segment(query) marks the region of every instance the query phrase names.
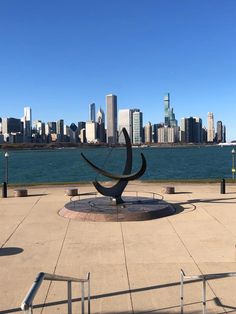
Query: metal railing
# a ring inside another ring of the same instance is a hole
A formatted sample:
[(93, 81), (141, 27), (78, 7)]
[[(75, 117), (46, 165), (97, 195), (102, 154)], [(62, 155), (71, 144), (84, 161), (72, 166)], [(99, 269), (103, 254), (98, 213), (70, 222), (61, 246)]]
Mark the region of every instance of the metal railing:
[[(70, 198), (70, 202), (75, 202), (76, 200), (79, 201), (81, 200), (81, 196), (92, 196), (90, 195), (97, 197), (98, 193), (96, 192), (87, 192), (83, 193), (79, 193), (76, 195), (71, 196)], [(77, 198), (77, 199), (74, 198), (78, 197)]]
[(187, 276), (181, 268), (180, 281), (180, 300), (181, 314), (185, 313), (184, 312), (184, 284), (185, 280), (190, 280), (191, 282), (198, 281), (202, 281), (202, 313), (205, 314), (206, 314), (206, 281), (209, 280), (222, 278), (229, 277), (236, 277), (236, 272), (221, 273), (207, 274), (199, 275)]
[(37, 276), (34, 282), (28, 292), (21, 305), (21, 309), (27, 314), (33, 314), (33, 302), (36, 295), (41, 285), (44, 280), (56, 281), (60, 281), (67, 282), (68, 308), (68, 314), (72, 314), (72, 282), (76, 282), (81, 284), (81, 313), (84, 314), (85, 312), (85, 285), (87, 282), (87, 313), (90, 314), (90, 273), (87, 274), (87, 278), (83, 279), (81, 279), (70, 277), (40, 272)]

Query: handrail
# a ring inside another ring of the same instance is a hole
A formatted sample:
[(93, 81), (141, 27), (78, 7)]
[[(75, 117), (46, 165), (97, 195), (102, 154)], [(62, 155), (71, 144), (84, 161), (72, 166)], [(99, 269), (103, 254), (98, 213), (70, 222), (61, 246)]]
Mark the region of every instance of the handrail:
[(206, 314), (206, 281), (210, 279), (216, 279), (228, 277), (236, 277), (236, 272), (217, 273), (205, 274), (189, 276), (188, 277), (182, 269), (181, 268), (180, 275), (180, 300), (181, 314), (185, 313), (184, 312), (184, 280), (201, 281), (202, 281), (202, 313), (205, 314)]
[(81, 295), (82, 307), (82, 314), (84, 314), (84, 283), (88, 283), (88, 295), (87, 299), (88, 303), (88, 314), (90, 314), (90, 273), (87, 273), (87, 278), (81, 279), (78, 278), (59, 275), (41, 272), (36, 276), (35, 280), (21, 304), (21, 309), (24, 311), (31, 311), (28, 313), (33, 313), (32, 308), (33, 310), (33, 302), (36, 295), (41, 285), (44, 280), (56, 281), (60, 281), (67, 282), (68, 284), (68, 314), (72, 314), (72, 305), (71, 294), (72, 296), (71, 289), (71, 283), (74, 282), (81, 283), (82, 297)]

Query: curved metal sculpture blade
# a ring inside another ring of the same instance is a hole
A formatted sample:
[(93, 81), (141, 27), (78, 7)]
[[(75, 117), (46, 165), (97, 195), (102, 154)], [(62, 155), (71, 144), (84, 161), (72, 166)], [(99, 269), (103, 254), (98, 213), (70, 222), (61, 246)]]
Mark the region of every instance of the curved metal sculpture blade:
[(138, 178), (145, 172), (146, 168), (146, 161), (144, 156), (141, 152), (142, 161), (142, 165), (140, 169), (140, 170), (135, 173), (132, 174), (118, 175), (108, 172), (98, 167), (86, 158), (83, 153), (81, 153), (82, 157), (89, 163), (91, 167), (95, 169), (98, 173), (102, 174), (102, 175), (112, 179), (119, 180), (127, 180), (129, 181), (134, 180)]
[(98, 192), (105, 196), (109, 196), (116, 200), (115, 202), (116, 204), (123, 203), (121, 196), (126, 186), (130, 180), (134, 180), (138, 178), (143, 175), (146, 169), (146, 161), (144, 156), (141, 152), (142, 161), (142, 165), (139, 171), (135, 172), (136, 173), (131, 174), (132, 166), (132, 149), (130, 139), (126, 129), (124, 127), (122, 131), (124, 135), (126, 144), (126, 161), (124, 170), (122, 175), (113, 174), (102, 169), (98, 167), (86, 158), (82, 152), (81, 155), (88, 164), (99, 173), (103, 175), (112, 179), (119, 180), (114, 186), (110, 187), (103, 187), (96, 179), (93, 183)]
[[(111, 187), (113, 188), (102, 186), (96, 179), (93, 183), (98, 192), (102, 195), (111, 197), (116, 200), (115, 202), (116, 204), (123, 203), (121, 196), (124, 190), (128, 183), (128, 181), (126, 180), (119, 180), (116, 184)], [(130, 139), (126, 129), (124, 128), (123, 127), (122, 131), (124, 135), (126, 144), (126, 160), (125, 167), (123, 171), (123, 174), (130, 174), (132, 169), (132, 148)]]

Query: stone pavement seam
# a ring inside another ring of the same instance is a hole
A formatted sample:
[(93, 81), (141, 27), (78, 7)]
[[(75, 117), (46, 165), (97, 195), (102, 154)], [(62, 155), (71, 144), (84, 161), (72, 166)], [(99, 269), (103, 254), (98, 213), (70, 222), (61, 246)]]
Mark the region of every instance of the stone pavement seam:
[(224, 225), (226, 224), (224, 224), (212, 214), (210, 214), (206, 208), (202, 207), (201, 207), (206, 213), (206, 214), (216, 221), (216, 222), (220, 224), (220, 226), (224, 228), (226, 231), (230, 233), (233, 238), (236, 238), (235, 234), (229, 229)]
[[(204, 275), (200, 267), (197, 263), (194, 258), (191, 254), (184, 242), (183, 240), (177, 231), (172, 223), (168, 217), (166, 218), (169, 223), (173, 229), (177, 236), (181, 242), (185, 249), (188, 253), (190, 257), (193, 261), (193, 262), (202, 275)], [(217, 297), (217, 296), (213, 289), (207, 280), (206, 283), (212, 292), (215, 297), (216, 299)], [(227, 313), (227, 311), (222, 307), (223, 312), (221, 313)]]
[[(58, 263), (63, 249), (65, 241), (68, 231), (71, 220), (72, 219), (69, 219), (67, 225), (64, 237), (63, 236), (63, 240), (61, 246), (55, 266), (53, 272), (53, 274), (55, 274), (57, 266), (58, 266)], [(47, 291), (45, 298), (45, 300), (40, 312), (40, 314), (42, 314), (44, 309), (45, 304), (46, 304), (49, 293), (52, 283), (52, 281), (50, 281)], [(66, 274), (61, 274), (64, 275)]]
[(122, 225), (122, 223), (120, 223), (120, 227), (121, 231), (122, 240), (124, 255), (125, 266), (127, 278), (129, 290), (130, 300), (131, 304), (132, 312), (134, 314), (134, 310), (132, 297), (130, 281), (129, 277), (128, 264), (127, 266), (126, 250), (125, 246), (124, 235)]
[(24, 217), (15, 228), (12, 232), (7, 238), (3, 244), (2, 244), (1, 248), (3, 248), (13, 235), (22, 224), (27, 218), (28, 217), (35, 206), (40, 201), (41, 195), (35, 202), (32, 206), (28, 212)]

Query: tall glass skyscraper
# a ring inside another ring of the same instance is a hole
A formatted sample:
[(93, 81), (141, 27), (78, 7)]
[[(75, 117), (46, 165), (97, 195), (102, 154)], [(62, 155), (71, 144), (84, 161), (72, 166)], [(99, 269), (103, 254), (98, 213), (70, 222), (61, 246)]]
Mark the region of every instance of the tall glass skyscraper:
[(170, 107), (170, 94), (168, 93), (164, 98), (164, 125), (169, 127), (176, 127), (177, 125), (177, 120), (175, 119), (175, 115), (173, 111), (173, 108)]
[(95, 122), (95, 103), (93, 103), (89, 105), (89, 121)]
[(116, 144), (117, 142), (117, 96), (112, 94), (106, 96), (106, 104), (107, 112), (106, 116), (107, 120), (107, 143), (110, 144)]

